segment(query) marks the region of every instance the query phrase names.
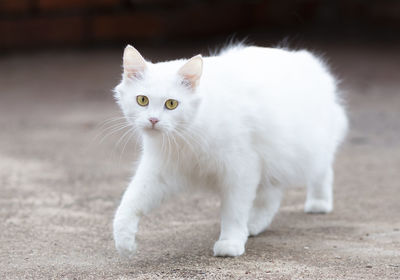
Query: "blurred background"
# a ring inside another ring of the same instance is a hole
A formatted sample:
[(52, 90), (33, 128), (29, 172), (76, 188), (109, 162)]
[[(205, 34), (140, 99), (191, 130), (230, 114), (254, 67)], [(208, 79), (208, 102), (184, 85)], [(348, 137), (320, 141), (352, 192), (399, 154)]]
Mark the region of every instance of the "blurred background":
[(244, 36), (251, 38), (256, 34), (262, 38), (277, 39), (288, 36), (295, 36), (311, 38), (319, 37), (332, 40), (399, 40), (400, 16), (400, 2), (396, 0), (340, 0), (336, 1), (324, 0), (297, 0), (293, 1), (251, 0), (84, 0), (0, 0), (0, 46), (1, 50), (61, 47), (83, 47), (120, 46), (130, 42), (144, 42), (156, 45), (180, 41), (192, 41), (209, 40), (216, 37), (225, 38), (234, 34), (240, 38)]
[[(394, 0), (229, 0), (0, 0), (0, 279), (152, 279), (156, 278), (317, 279), (400, 279), (400, 184), (400, 0)], [(124, 130), (120, 112), (112, 97), (112, 89), (120, 81), (122, 52), (126, 44), (133, 44), (148, 60), (157, 61), (191, 56), (200, 53), (206, 55), (228, 43), (245, 39), (247, 43), (270, 47), (279, 45), (308, 49), (324, 57), (339, 80), (349, 116), (351, 129), (346, 142), (338, 153), (335, 169), (335, 211), (327, 216), (307, 215), (302, 212), (305, 195), (304, 189), (289, 190), (279, 213), (268, 231), (248, 241), (246, 255), (236, 259), (213, 259), (211, 248), (218, 235), (218, 199), (208, 194), (184, 194), (169, 202), (143, 220), (138, 235), (139, 251), (137, 257), (128, 263), (118, 259), (114, 249), (111, 233), (112, 217), (132, 172), (132, 162), (138, 157), (136, 141)]]

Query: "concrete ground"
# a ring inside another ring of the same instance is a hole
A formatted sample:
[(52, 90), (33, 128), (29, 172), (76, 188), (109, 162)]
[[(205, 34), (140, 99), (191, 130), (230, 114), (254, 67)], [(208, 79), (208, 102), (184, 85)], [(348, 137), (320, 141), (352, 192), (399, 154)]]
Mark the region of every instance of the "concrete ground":
[[(138, 235), (138, 255), (131, 261), (120, 260), (114, 248), (111, 232), (111, 219), (131, 173), (131, 162), (135, 157), (134, 145), (128, 144), (123, 153), (124, 142), (115, 144), (124, 133), (120, 132), (101, 141), (102, 130), (101, 123), (108, 119), (120, 115), (109, 90), (119, 81), (121, 50), (60, 52), (4, 56), (0, 60), (0, 279), (155, 279), (159, 278), (236, 279), (400, 279), (400, 57), (399, 46), (370, 46), (362, 45), (334, 46), (320, 45), (313, 48), (324, 52), (330, 59), (334, 72), (340, 76), (348, 105), (352, 128), (346, 143), (338, 154), (336, 165), (335, 198), (335, 211), (328, 215), (307, 215), (302, 212), (305, 195), (304, 189), (295, 189), (288, 191), (280, 211), (268, 231), (248, 241), (246, 254), (237, 258), (216, 258), (212, 256), (212, 247), (219, 234), (218, 199), (210, 194), (184, 194), (167, 203), (142, 221)], [(178, 57), (181, 49), (175, 49), (173, 54), (149, 48), (142, 52), (150, 58)], [(195, 54), (199, 49), (187, 48), (181, 52), (186, 55)]]

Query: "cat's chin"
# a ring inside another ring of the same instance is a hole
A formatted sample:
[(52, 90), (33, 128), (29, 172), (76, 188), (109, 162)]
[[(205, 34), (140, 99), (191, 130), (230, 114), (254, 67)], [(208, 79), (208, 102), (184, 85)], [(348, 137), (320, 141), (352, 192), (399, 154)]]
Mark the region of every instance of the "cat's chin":
[(142, 130), (144, 134), (151, 136), (157, 136), (161, 135), (162, 132), (161, 129), (158, 128), (144, 127)]

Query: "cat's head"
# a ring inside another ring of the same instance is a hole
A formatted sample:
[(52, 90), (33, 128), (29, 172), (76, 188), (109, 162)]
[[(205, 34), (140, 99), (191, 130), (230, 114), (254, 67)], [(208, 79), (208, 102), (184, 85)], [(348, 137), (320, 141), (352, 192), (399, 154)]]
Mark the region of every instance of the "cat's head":
[(123, 57), (123, 77), (121, 82), (115, 89), (115, 97), (129, 123), (143, 133), (154, 135), (184, 130), (190, 124), (196, 114), (200, 101), (200, 97), (196, 92), (201, 78), (203, 61), (200, 55), (194, 57), (186, 61), (180, 60), (158, 63), (154, 64), (145, 60), (136, 49), (129, 45), (125, 49)]

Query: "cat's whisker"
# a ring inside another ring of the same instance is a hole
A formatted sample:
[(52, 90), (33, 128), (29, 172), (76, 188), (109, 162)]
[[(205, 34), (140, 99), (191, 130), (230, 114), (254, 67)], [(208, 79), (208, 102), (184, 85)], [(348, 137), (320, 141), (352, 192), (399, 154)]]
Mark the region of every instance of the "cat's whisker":
[(112, 124), (104, 128), (100, 133), (102, 134), (108, 131), (121, 126), (128, 125), (128, 123), (126, 122), (118, 122), (120, 123)]
[(100, 140), (100, 141), (98, 142), (103, 143), (104, 140), (108, 137), (130, 126), (130, 124), (120, 124), (122, 125), (112, 128), (110, 132), (106, 133)]
[(129, 117), (113, 117), (115, 118), (106, 119), (105, 121), (101, 122), (96, 126), (96, 130), (100, 130), (100, 134), (101, 134), (113, 127), (115, 127), (122, 124), (128, 124)]
[(126, 131), (120, 136), (119, 137), (117, 142), (116, 143), (115, 141), (112, 149), (112, 153), (116, 155), (117, 154), (117, 150), (120, 140), (124, 138), (129, 131), (129, 129)]
[[(200, 150), (203, 150), (205, 145), (205, 141), (202, 141), (201, 134), (197, 134), (196, 132), (187, 130), (183, 130), (179, 128), (176, 130), (181, 132), (181, 136), (185, 136), (186, 141), (185, 141), (188, 145), (190, 141), (187, 140), (191, 140), (195, 143), (192, 144), (196, 144)], [(192, 149), (192, 151), (196, 151), (196, 149)], [(198, 138), (195, 137), (197, 136)], [(188, 138), (190, 139), (187, 139)]]
[(113, 118), (109, 118), (102, 121), (96, 124), (96, 129), (100, 129), (104, 126), (110, 123), (111, 123), (122, 120), (123, 119), (125, 119), (125, 117), (111, 117)]
[(119, 120), (119, 123), (113, 124), (109, 125), (111, 126), (105, 127), (104, 126), (106, 125), (104, 125), (101, 127), (97, 128), (98, 132), (94, 137), (93, 140), (96, 140), (105, 133), (109, 130), (113, 129), (114, 128), (125, 124), (125, 122), (121, 122), (121, 120)]
[(106, 119), (106, 120), (101, 122), (97, 125), (95, 129), (98, 130), (102, 131), (107, 130), (108, 127), (112, 126), (117, 125), (120, 123), (126, 123), (129, 118), (123, 117), (114, 117), (116, 118)]
[(194, 150), (191, 143), (189, 143), (188, 139), (186, 137), (183, 132), (179, 129), (176, 129), (175, 131), (178, 137), (181, 138), (182, 141), (187, 145), (189, 149)]
[(121, 126), (110, 129), (107, 131), (101, 133), (97, 136), (96, 136), (95, 140), (98, 140), (99, 143), (103, 143), (103, 142), (106, 138), (119, 131), (125, 128), (124, 125), (121, 125)]
[[(186, 145), (188, 148), (193, 154), (197, 159), (198, 161), (199, 157), (199, 156), (196, 150), (196, 147), (188, 140), (191, 140), (186, 137), (187, 135), (185, 136), (184, 132), (180, 131), (180, 129), (176, 129), (175, 132), (177, 133), (177, 137), (178, 135)], [(196, 144), (195, 142), (194, 144)]]
[(144, 149), (143, 148), (143, 141), (142, 137), (140, 133), (138, 133), (138, 128), (137, 130), (136, 126), (134, 132), (136, 137), (135, 140), (134, 151), (136, 152), (138, 151), (138, 147), (137, 146), (139, 142), (140, 144), (140, 150)]
[[(122, 156), (124, 153), (125, 149), (127, 145), (130, 141), (131, 139), (133, 139), (131, 138), (136, 136), (136, 129), (137, 128), (133, 127), (127, 132), (129, 132), (129, 136), (126, 139), (121, 152), (120, 155), (120, 162), (122, 158)], [(136, 143), (135, 146), (136, 148)]]
[(162, 140), (161, 153), (164, 154), (164, 140), (165, 142), (164, 138), (164, 134), (162, 134)]
[(179, 144), (177, 142), (175, 137), (173, 133), (171, 133), (171, 136), (176, 148), (177, 152), (177, 159), (178, 157), (177, 161), (180, 162), (180, 149), (181, 151)]
[(169, 160), (169, 154), (170, 150), (168, 146), (167, 147), (168, 143), (168, 138), (166, 134), (163, 134), (163, 149), (162, 153), (167, 156), (167, 160), (164, 161), (163, 164), (165, 166), (168, 164)]
[(116, 143), (114, 146), (114, 147), (118, 147), (121, 142), (122, 144), (123, 139), (131, 132), (133, 128), (128, 129), (125, 133), (124, 131), (124, 133)]
[(169, 133), (167, 133), (168, 145), (168, 161), (170, 161), (171, 155), (171, 153), (172, 155), (174, 151), (173, 150), (173, 146), (171, 142), (171, 138)]
[(126, 120), (126, 117), (112, 117), (114, 118), (110, 118), (103, 121), (98, 124), (98, 125), (96, 126), (101, 128), (103, 126), (107, 125), (107, 124), (122, 120)]
[(166, 146), (165, 154), (166, 156), (167, 157), (166, 162), (169, 162), (169, 155), (170, 151), (169, 142), (169, 138), (167, 133), (165, 134), (163, 132), (164, 137), (165, 136), (166, 142), (165, 140)]

